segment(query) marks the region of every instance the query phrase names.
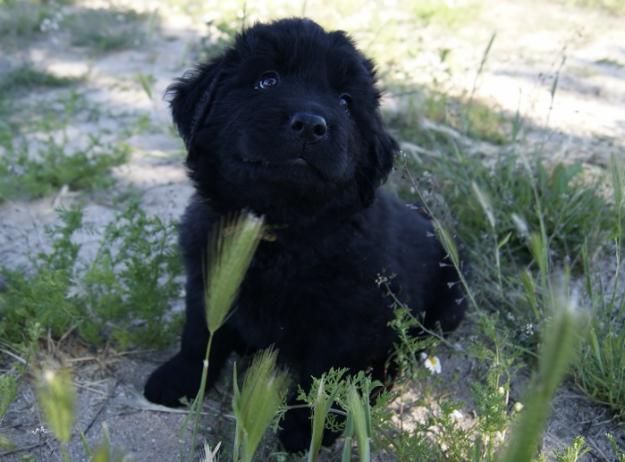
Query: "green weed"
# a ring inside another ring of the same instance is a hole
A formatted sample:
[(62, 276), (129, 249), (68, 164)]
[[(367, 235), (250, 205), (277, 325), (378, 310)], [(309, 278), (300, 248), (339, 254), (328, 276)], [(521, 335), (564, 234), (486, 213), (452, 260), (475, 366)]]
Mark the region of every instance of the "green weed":
[(42, 23), (53, 16), (56, 11), (54, 3), (43, 0), (0, 0), (0, 38), (4, 39), (6, 43), (10, 42), (16, 44), (36, 38), (42, 31)]
[(96, 53), (104, 53), (136, 47), (146, 43), (154, 32), (159, 23), (156, 15), (141, 13), (128, 9), (86, 9), (66, 16), (63, 21), (62, 27), (69, 31), (71, 43), (76, 46), (88, 48)]
[[(582, 166), (578, 164), (549, 166), (538, 157), (530, 160), (513, 152), (500, 155), (487, 164), (481, 159), (464, 154), (459, 148), (446, 155), (409, 160), (405, 172), (409, 182), (424, 202), (434, 208), (434, 215), (440, 215), (447, 208), (455, 218), (455, 228), (470, 253), (469, 258), (474, 264), (475, 287), (480, 292), (495, 296), (495, 304), (517, 305), (518, 300), (502, 300), (501, 294), (519, 292), (508, 288), (508, 284), (519, 280), (518, 273), (534, 262), (531, 237), (535, 233), (543, 234), (548, 248), (547, 257), (555, 265), (569, 262), (574, 268), (581, 269), (582, 250), (586, 248), (592, 253), (603, 247), (606, 241), (617, 235), (624, 216), (618, 212), (619, 207), (603, 193), (607, 175), (594, 179), (588, 179)], [(526, 304), (513, 309), (513, 313), (525, 311)], [(480, 303), (493, 303), (486, 300), (480, 299)], [(499, 265), (492, 265), (492, 261), (499, 261)]]
[(425, 0), (425, 1), (406, 3), (409, 12), (425, 24), (439, 24), (448, 27), (458, 27), (465, 24), (476, 16), (479, 11), (480, 7), (479, 3), (474, 1), (463, 1), (453, 4), (440, 0)]
[(597, 9), (604, 10), (610, 13), (619, 14), (625, 14), (625, 4), (620, 0), (568, 0), (568, 3), (584, 7)]
[(148, 217), (135, 202), (118, 215), (106, 229), (101, 239), (96, 257), (89, 262), (81, 262), (78, 257), (81, 246), (73, 241), (73, 236), (82, 226), (82, 211), (76, 208), (61, 211), (62, 224), (50, 229), (51, 249), (34, 257), (32, 274), (15, 271), (5, 271), (7, 279), (7, 291), (0, 295), (0, 336), (13, 344), (24, 345), (30, 341), (29, 333), (35, 325), (39, 325), (57, 339), (73, 328), (77, 335), (95, 345), (101, 345), (106, 341), (123, 348), (133, 345), (166, 345), (173, 337), (173, 332), (177, 327), (177, 320), (169, 315), (169, 303), (180, 294), (179, 274), (181, 270), (176, 248), (171, 245), (175, 232), (174, 227), (155, 217)]
[(571, 445), (563, 450), (557, 451), (555, 455), (556, 459), (556, 462), (577, 462), (579, 458), (583, 456), (589, 452), (589, 449), (586, 447), (585, 440), (582, 436), (577, 436), (573, 441)]
[(15, 376), (11, 374), (7, 373), (0, 376), (0, 423), (6, 413), (10, 404), (15, 399), (17, 392), (17, 380)]
[(0, 76), (0, 99), (15, 98), (17, 94), (26, 90), (31, 90), (37, 88), (54, 88), (65, 87), (77, 83), (80, 79), (59, 76), (44, 70), (38, 69), (30, 63), (26, 63), (7, 72)]
[[(594, 262), (589, 251), (585, 249), (583, 256), (585, 280), (585, 290), (592, 309), (593, 316), (589, 336), (582, 349), (581, 360), (575, 367), (575, 380), (579, 387), (590, 397), (608, 406), (621, 416), (625, 416), (625, 302), (622, 283), (622, 237), (623, 227), (619, 227), (613, 237), (614, 267), (611, 271), (606, 271), (605, 262)], [(614, 203), (618, 205), (616, 211), (619, 224), (625, 212), (625, 168), (613, 157), (611, 162), (613, 199)], [(593, 278), (593, 274), (602, 274), (606, 277), (607, 282), (600, 278)]]
[(173, 331), (178, 322), (178, 318), (172, 319), (169, 311), (170, 303), (180, 296), (181, 287), (179, 278), (181, 265), (176, 247), (171, 245), (176, 235), (175, 227), (155, 217), (150, 217), (142, 210), (138, 202), (134, 201), (106, 227), (96, 256), (81, 276), (83, 293), (82, 301), (86, 309), (86, 315), (95, 321), (85, 324), (79, 331), (89, 341), (97, 345), (107, 338), (122, 348), (140, 344), (149, 345), (167, 345), (173, 338)]
[(403, 139), (429, 148), (439, 145), (445, 145), (448, 140), (436, 133), (423, 128), (422, 120), (425, 118), (433, 122), (451, 127), (464, 134), (474, 139), (486, 141), (496, 145), (505, 145), (514, 141), (515, 132), (519, 130), (515, 126), (515, 118), (500, 111), (494, 110), (487, 105), (475, 100), (469, 102), (463, 97), (455, 97), (435, 91), (424, 89), (412, 91), (413, 95), (403, 98), (407, 105), (403, 110), (386, 114), (390, 126), (397, 130)]
[(621, 61), (615, 59), (609, 58), (602, 58), (595, 61), (593, 62), (596, 64), (602, 65), (615, 68), (624, 68), (625, 66)]
[(42, 144), (37, 155), (30, 155), (24, 141), (11, 141), (4, 156), (0, 160), (0, 201), (19, 197), (34, 198), (45, 196), (57, 191), (65, 185), (71, 190), (85, 190), (90, 191), (110, 186), (115, 182), (110, 175), (110, 169), (125, 162), (129, 153), (129, 147), (123, 144), (105, 145), (95, 136), (91, 136), (86, 147), (67, 153), (66, 140), (58, 141), (51, 137)]

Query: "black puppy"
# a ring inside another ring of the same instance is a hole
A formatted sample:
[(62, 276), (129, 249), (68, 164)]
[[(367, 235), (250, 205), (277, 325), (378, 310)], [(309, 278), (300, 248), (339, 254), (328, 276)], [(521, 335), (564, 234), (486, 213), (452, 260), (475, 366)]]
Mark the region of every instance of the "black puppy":
[[(175, 407), (183, 397), (193, 398), (198, 391), (207, 335), (203, 302), (203, 256), (212, 230), (222, 215), (245, 208), (265, 217), (275, 239), (262, 241), (247, 273), (232, 315), (215, 337), (211, 353), (208, 385), (213, 385), (228, 355), (234, 350), (243, 353), (274, 346), (279, 350), (279, 359), (304, 389), (330, 367), (346, 367), (351, 371), (370, 370), (374, 378), (384, 380), (385, 366), (396, 338), (388, 323), (393, 317), (392, 303), (375, 281), (380, 274), (392, 275), (391, 289), (428, 327), (454, 330), (465, 312), (456, 271), (449, 265), (427, 217), (378, 188), (391, 169), (398, 146), (384, 128), (379, 111), (379, 95), (372, 62), (365, 58), (342, 31), (326, 33), (318, 24), (306, 19), (287, 19), (268, 24), (257, 24), (238, 35), (234, 44), (219, 57), (186, 74), (170, 88), (173, 117), (188, 150), (187, 166), (197, 191), (183, 216), (180, 241), (186, 267), (186, 320), (180, 352), (149, 376), (144, 395), (151, 401)], [(287, 412), (279, 437), (287, 450), (296, 451), (307, 448), (311, 431), (308, 412), (302, 409)], [(327, 435), (326, 444), (336, 435)]]

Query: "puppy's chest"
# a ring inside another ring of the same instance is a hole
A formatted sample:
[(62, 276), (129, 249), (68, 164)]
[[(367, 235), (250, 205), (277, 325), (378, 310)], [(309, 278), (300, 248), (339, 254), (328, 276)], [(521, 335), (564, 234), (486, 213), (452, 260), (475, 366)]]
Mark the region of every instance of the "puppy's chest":
[[(374, 314), (384, 302), (380, 288), (375, 283), (375, 273), (369, 270), (360, 257), (346, 247), (342, 253), (325, 256), (312, 253), (263, 252), (261, 248), (247, 274), (239, 295), (237, 306), (237, 325), (249, 342), (260, 348), (273, 343), (306, 341), (302, 336), (302, 329), (327, 332), (330, 336), (336, 330), (338, 335), (338, 326), (353, 325), (353, 311), (349, 308), (357, 302), (359, 315), (374, 321)], [(293, 337), (294, 332), (298, 333), (298, 338)]]

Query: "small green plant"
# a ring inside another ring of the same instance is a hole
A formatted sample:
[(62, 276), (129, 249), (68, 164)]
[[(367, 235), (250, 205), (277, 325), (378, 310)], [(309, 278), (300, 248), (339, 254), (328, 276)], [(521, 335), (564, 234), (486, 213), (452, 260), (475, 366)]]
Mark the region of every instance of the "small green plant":
[(577, 462), (581, 457), (589, 452), (589, 449), (586, 447), (585, 440), (582, 436), (578, 436), (572, 441), (571, 446), (559, 451), (556, 451), (555, 457), (557, 462)]
[(83, 9), (85, 10), (66, 16), (63, 21), (63, 27), (70, 32), (72, 45), (89, 48), (96, 53), (105, 53), (140, 46), (147, 41), (158, 25), (158, 17), (154, 14), (139, 13), (130, 9)]
[(619, 0), (568, 0), (568, 3), (585, 7), (590, 8), (601, 9), (606, 11), (610, 13), (619, 14), (625, 14), (625, 5)]
[(0, 160), (0, 201), (18, 197), (41, 197), (57, 191), (65, 185), (72, 190), (92, 190), (112, 185), (113, 179), (109, 174), (112, 167), (123, 163), (128, 159), (129, 147), (124, 144), (104, 145), (96, 136), (91, 136), (86, 147), (67, 153), (66, 140), (59, 142), (51, 137), (41, 146), (37, 155), (33, 156), (29, 154), (25, 143), (20, 145), (16, 142), (9, 147), (6, 153)]
[(181, 287), (179, 277), (182, 271), (179, 254), (176, 247), (172, 245), (176, 235), (175, 227), (156, 217), (147, 216), (137, 201), (133, 201), (106, 226), (96, 255), (85, 271), (80, 273), (84, 295), (81, 300), (86, 310), (85, 316), (95, 321), (85, 323), (80, 330), (81, 334), (92, 343), (99, 345), (103, 339), (108, 339), (123, 348), (136, 344), (155, 345), (167, 345), (172, 339), (179, 318), (170, 316), (169, 309), (171, 301), (179, 298)]
[(12, 403), (16, 396), (17, 392), (17, 380), (15, 376), (11, 374), (7, 373), (0, 376), (0, 422), (6, 413), (10, 404)]
[[(0, 425), (2, 422), (3, 418), (7, 411), (10, 405), (15, 399), (17, 395), (17, 377), (10, 371), (1, 375), (0, 376)], [(13, 446), (10, 440), (0, 433), (0, 449), (9, 449)]]
[[(592, 307), (593, 316), (588, 337), (581, 350), (581, 360), (575, 367), (575, 380), (580, 389), (591, 398), (608, 406), (621, 416), (625, 416), (625, 300), (623, 294), (624, 288), (621, 281), (622, 261), (622, 242), (623, 228), (618, 226), (613, 237), (614, 269), (610, 276), (612, 283), (608, 285), (593, 279), (592, 274), (599, 274), (599, 270), (593, 262), (588, 249), (583, 254), (583, 262), (585, 278), (585, 289)], [(616, 220), (619, 226), (625, 213), (625, 167), (612, 156), (611, 162), (613, 201), (615, 205)], [(605, 274), (605, 263), (600, 261), (601, 269)]]
[(154, 99), (153, 98), (153, 89), (156, 78), (152, 74), (148, 74), (138, 73), (135, 77), (136, 82), (140, 85), (143, 90), (150, 100)]
[(111, 443), (111, 439), (109, 433), (108, 426), (105, 421), (102, 425), (102, 441), (93, 451), (86, 442), (86, 438), (81, 434), (85, 451), (89, 455), (91, 462), (131, 462), (133, 459), (127, 455), (121, 450), (113, 447)]
[(54, 5), (44, 0), (2, 0), (0, 3), (0, 38), (11, 41), (9, 43), (17, 45), (29, 40), (33, 39), (42, 33), (42, 25), (46, 19), (50, 20), (57, 12)]
[(175, 230), (173, 225), (164, 223), (158, 217), (149, 217), (136, 203), (119, 213), (114, 222), (107, 227), (101, 239), (97, 255), (89, 262), (82, 262), (77, 258), (81, 247), (72, 237), (82, 226), (82, 210), (78, 207), (59, 211), (63, 223), (48, 230), (52, 248), (33, 257), (34, 272), (7, 271), (7, 291), (0, 295), (0, 337), (17, 345), (28, 345), (33, 341), (29, 333), (39, 324), (55, 338), (59, 338), (73, 327), (78, 335), (93, 344), (99, 345), (108, 340), (124, 348), (134, 345), (163, 345), (171, 339), (177, 322), (167, 315), (170, 301), (180, 296), (180, 264), (176, 248), (172, 243)]
[(10, 98), (14, 97), (25, 90), (31, 90), (35, 88), (54, 88), (65, 87), (76, 83), (79, 79), (59, 76), (45, 70), (38, 69), (30, 63), (26, 63), (3, 74), (0, 78), (0, 99)]

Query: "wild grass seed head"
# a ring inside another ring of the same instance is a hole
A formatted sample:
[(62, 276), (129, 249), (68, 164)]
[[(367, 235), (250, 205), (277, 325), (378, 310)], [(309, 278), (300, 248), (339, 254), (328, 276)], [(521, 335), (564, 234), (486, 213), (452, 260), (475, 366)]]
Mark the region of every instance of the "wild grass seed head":
[(69, 370), (65, 369), (46, 369), (40, 375), (38, 379), (37, 390), (37, 395), (40, 407), (48, 424), (49, 428), (60, 443), (65, 444), (69, 442), (75, 418), (76, 390), (71, 377)]
[(262, 234), (263, 228), (263, 219), (249, 214), (242, 214), (222, 221), (213, 235), (212, 247), (208, 249), (208, 265), (205, 292), (205, 300), (206, 318), (209, 331), (213, 333), (222, 325), (231, 308)]
[(247, 371), (241, 389), (237, 384), (235, 371), (233, 409), (236, 420), (236, 438), (240, 446), (241, 461), (250, 462), (264, 434), (283, 406), (288, 386), (288, 376), (286, 372), (278, 370), (276, 365), (277, 353), (274, 349), (267, 349), (256, 355)]

